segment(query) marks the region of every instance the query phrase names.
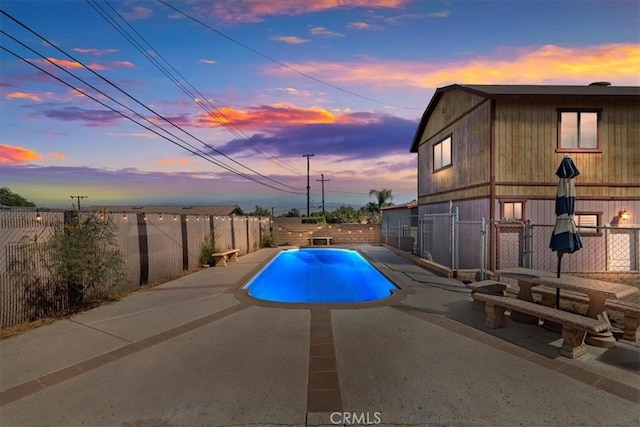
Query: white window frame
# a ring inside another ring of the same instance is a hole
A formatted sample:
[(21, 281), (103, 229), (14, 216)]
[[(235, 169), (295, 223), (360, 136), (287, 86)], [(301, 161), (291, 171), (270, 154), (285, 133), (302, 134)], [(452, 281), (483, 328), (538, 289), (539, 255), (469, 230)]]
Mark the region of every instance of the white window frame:
[[(558, 134), (557, 151), (564, 152), (601, 152), (599, 132), (600, 126), (600, 118), (601, 114), (600, 110), (586, 109), (558, 109)], [(586, 115), (595, 115), (595, 125), (588, 130), (584, 127), (587, 122)], [(595, 146), (584, 146), (589, 142), (595, 139)], [(569, 115), (573, 115), (575, 120), (567, 120)], [(588, 134), (593, 134), (593, 138), (582, 135)], [(569, 138), (573, 142), (569, 147)]]
[(433, 171), (435, 172), (448, 167), (452, 167), (452, 135), (450, 135), (445, 138), (434, 144), (432, 148), (433, 162)]
[[(581, 235), (588, 234), (599, 234), (600, 232), (599, 225), (600, 227), (600, 214), (592, 212), (583, 212), (574, 214), (574, 221), (576, 225), (578, 231)], [(590, 228), (585, 228), (586, 225)]]
[[(524, 202), (520, 200), (511, 200), (507, 201), (501, 201), (502, 207), (502, 219), (507, 220), (524, 220)], [(515, 214), (517, 205), (519, 205), (519, 217)], [(511, 215), (507, 216), (507, 212), (511, 212)]]

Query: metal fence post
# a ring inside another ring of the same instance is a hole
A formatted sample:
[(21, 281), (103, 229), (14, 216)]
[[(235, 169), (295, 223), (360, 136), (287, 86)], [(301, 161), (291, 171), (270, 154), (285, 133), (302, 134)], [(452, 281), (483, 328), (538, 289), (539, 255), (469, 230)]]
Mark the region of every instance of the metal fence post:
[(456, 207), (450, 218), (450, 222), (451, 238), (450, 236), (451, 244), (450, 242), (451, 250), (451, 266), (452, 270), (457, 271), (458, 251), (458, 235), (457, 231), (458, 213), (458, 207)]
[(532, 260), (533, 252), (533, 227), (531, 223), (531, 220), (527, 220), (525, 236), (525, 251), (523, 259), (525, 268), (532, 268), (533, 258)]
[(387, 244), (388, 244), (389, 225), (389, 220), (390, 218), (388, 216), (384, 219), (386, 220), (384, 226), (384, 243)]
[(481, 227), (480, 234), (481, 232), (480, 245), (480, 280), (486, 280), (486, 239), (487, 233), (485, 219), (483, 216), (481, 219)]

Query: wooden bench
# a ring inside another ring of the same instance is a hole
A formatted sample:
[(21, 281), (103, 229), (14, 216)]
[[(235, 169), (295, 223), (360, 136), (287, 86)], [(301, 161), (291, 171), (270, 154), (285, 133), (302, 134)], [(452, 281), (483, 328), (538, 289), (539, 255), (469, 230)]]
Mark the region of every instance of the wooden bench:
[(477, 292), (473, 295), (474, 299), (485, 302), (485, 326), (494, 329), (506, 326), (506, 319), (504, 315), (506, 309), (528, 314), (539, 318), (557, 323), (562, 325), (562, 334), (563, 342), (560, 351), (560, 355), (574, 359), (586, 354), (584, 340), (587, 332), (597, 333), (607, 331), (609, 327), (607, 322), (566, 312), (542, 305), (509, 297), (486, 294)]
[(316, 245), (316, 241), (321, 242), (323, 241), (325, 245), (330, 245), (331, 243), (332, 237), (317, 237), (316, 236), (308, 238), (310, 246), (311, 245), (312, 246)]
[[(605, 304), (605, 308), (618, 312), (623, 313), (623, 324), (624, 326), (622, 339), (634, 342), (640, 342), (640, 304), (629, 301), (621, 300), (607, 300)], [(542, 286), (532, 287), (532, 293), (537, 294), (541, 296), (541, 303), (546, 306), (554, 307), (556, 299), (556, 290), (554, 289)], [(588, 304), (590, 299), (584, 295), (571, 292), (563, 291), (560, 296), (566, 300)]]
[(214, 265), (217, 266), (219, 265), (226, 266), (228, 262), (238, 262), (238, 257), (239, 249), (232, 249), (225, 251), (212, 254), (212, 257), (214, 261)]

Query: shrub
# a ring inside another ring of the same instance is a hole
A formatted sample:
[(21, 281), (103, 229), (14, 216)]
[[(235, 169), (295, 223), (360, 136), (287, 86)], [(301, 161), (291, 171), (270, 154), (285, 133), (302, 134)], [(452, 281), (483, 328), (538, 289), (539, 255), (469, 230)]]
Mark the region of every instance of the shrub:
[(274, 238), (272, 234), (264, 234), (261, 236), (260, 243), (260, 247), (262, 248), (266, 248), (275, 247), (275, 243)]
[[(118, 287), (124, 280), (124, 261), (116, 243), (115, 234), (115, 225), (108, 217), (102, 218), (95, 214), (90, 214), (83, 220), (79, 219), (77, 213), (68, 215), (64, 225), (57, 225), (36, 235), (23, 246), (23, 252), (19, 258), (12, 266), (11, 271), (14, 278), (22, 287), (24, 292), (24, 304), (32, 320), (42, 317), (73, 313), (87, 304), (102, 300), (114, 294)], [(51, 235), (47, 238), (43, 238), (45, 231)]]
[(212, 254), (218, 252), (215, 245), (211, 239), (206, 239), (202, 244), (200, 250), (200, 263), (203, 265), (210, 265), (212, 262)]

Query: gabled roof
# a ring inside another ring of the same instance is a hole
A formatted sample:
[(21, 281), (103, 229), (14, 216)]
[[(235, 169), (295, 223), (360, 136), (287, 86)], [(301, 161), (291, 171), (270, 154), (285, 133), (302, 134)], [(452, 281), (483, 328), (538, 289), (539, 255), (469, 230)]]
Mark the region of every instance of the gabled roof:
[(456, 84), (443, 87), (437, 89), (424, 112), (411, 145), (410, 152), (416, 152), (427, 123), (436, 106), (444, 93), (453, 90), (462, 90), (486, 98), (494, 99), (520, 97), (564, 97), (569, 96), (602, 97), (636, 97), (640, 101), (640, 86), (612, 86), (603, 81), (585, 86), (525, 85), (490, 85)]
[(94, 211), (123, 212), (129, 213), (134, 212), (171, 214), (214, 215), (224, 216), (237, 215), (243, 216), (245, 214), (239, 206), (233, 205), (220, 205), (216, 206), (198, 205), (189, 205), (185, 206), (175, 205), (119, 205), (115, 206), (92, 206), (87, 209)]

